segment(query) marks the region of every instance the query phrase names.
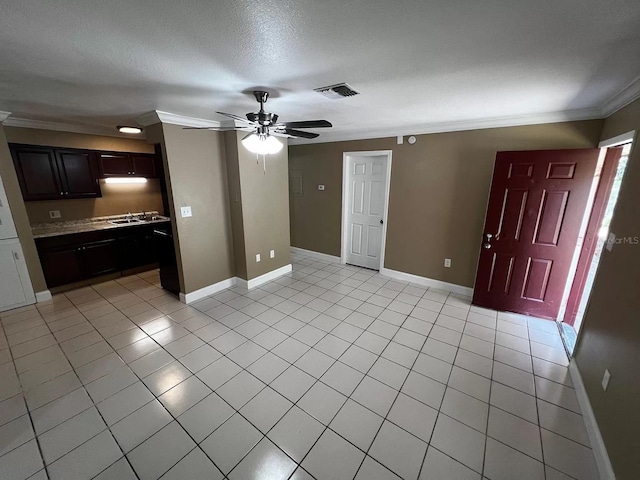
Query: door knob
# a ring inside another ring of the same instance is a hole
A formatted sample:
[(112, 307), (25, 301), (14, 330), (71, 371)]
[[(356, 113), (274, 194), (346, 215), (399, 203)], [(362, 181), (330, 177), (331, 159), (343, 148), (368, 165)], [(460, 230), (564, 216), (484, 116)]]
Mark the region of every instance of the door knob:
[(380, 224), (383, 224), (384, 223), (382, 219), (380, 220)]
[(493, 246), (489, 243), (484, 243), (483, 246), (485, 249), (491, 249), (492, 247)]

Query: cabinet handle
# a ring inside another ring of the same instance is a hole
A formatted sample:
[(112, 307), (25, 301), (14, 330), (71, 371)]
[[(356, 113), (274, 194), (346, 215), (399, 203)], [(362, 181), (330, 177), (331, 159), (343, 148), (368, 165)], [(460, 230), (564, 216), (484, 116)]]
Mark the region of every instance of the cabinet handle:
[(19, 261), (20, 259), (18, 252), (14, 251), (13, 250), (13, 255), (16, 261)]

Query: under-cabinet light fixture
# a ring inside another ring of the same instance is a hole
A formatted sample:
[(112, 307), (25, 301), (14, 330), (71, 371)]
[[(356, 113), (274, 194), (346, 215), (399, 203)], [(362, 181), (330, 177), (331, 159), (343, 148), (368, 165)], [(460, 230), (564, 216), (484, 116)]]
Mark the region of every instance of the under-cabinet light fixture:
[(130, 126), (118, 126), (117, 129), (120, 133), (134, 134), (138, 134), (142, 133), (142, 128), (138, 127)]
[(147, 183), (147, 179), (143, 177), (110, 177), (105, 179), (105, 183), (110, 184), (142, 184)]

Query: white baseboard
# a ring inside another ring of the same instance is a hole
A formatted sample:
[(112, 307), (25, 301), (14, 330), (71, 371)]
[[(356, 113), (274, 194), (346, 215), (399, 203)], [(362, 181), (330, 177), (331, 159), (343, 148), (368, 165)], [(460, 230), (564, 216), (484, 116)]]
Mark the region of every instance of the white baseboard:
[(586, 428), (600, 476), (601, 480), (616, 480), (615, 474), (609, 457), (590, 402), (577, 364), (575, 359), (571, 359), (569, 370), (571, 377), (582, 413)]
[(455, 284), (407, 273), (386, 268), (383, 268), (380, 272), (381, 275), (387, 276), (396, 279), (406, 281), (425, 286), (440, 289), (467, 296), (473, 296), (473, 289)]
[(179, 296), (181, 303), (189, 304), (197, 301), (201, 299), (219, 292), (228, 288), (230, 288), (236, 285), (237, 280), (236, 276), (231, 278), (227, 279), (189, 293), (185, 294), (180, 292)]
[(275, 279), (292, 271), (292, 266), (293, 265), (289, 264), (284, 266), (247, 281), (240, 278), (236, 278), (237, 284), (238, 285), (248, 289), (249, 290)]
[(297, 254), (314, 257), (321, 260), (327, 261), (333, 263), (341, 263), (341, 258), (337, 256), (329, 255), (324, 253), (318, 252), (313, 251), (291, 246), (291, 253)]
[(39, 292), (35, 292), (35, 298), (37, 303), (39, 303), (49, 301), (52, 299), (52, 295), (50, 291), (48, 290), (47, 290)]

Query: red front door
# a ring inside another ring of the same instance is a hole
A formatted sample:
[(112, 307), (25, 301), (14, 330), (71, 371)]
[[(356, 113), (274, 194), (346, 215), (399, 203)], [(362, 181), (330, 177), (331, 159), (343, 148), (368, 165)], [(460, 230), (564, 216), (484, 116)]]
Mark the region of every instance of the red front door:
[(473, 303), (483, 307), (552, 319), (557, 317), (592, 186), (600, 150), (596, 149), (497, 152), (474, 292)]

